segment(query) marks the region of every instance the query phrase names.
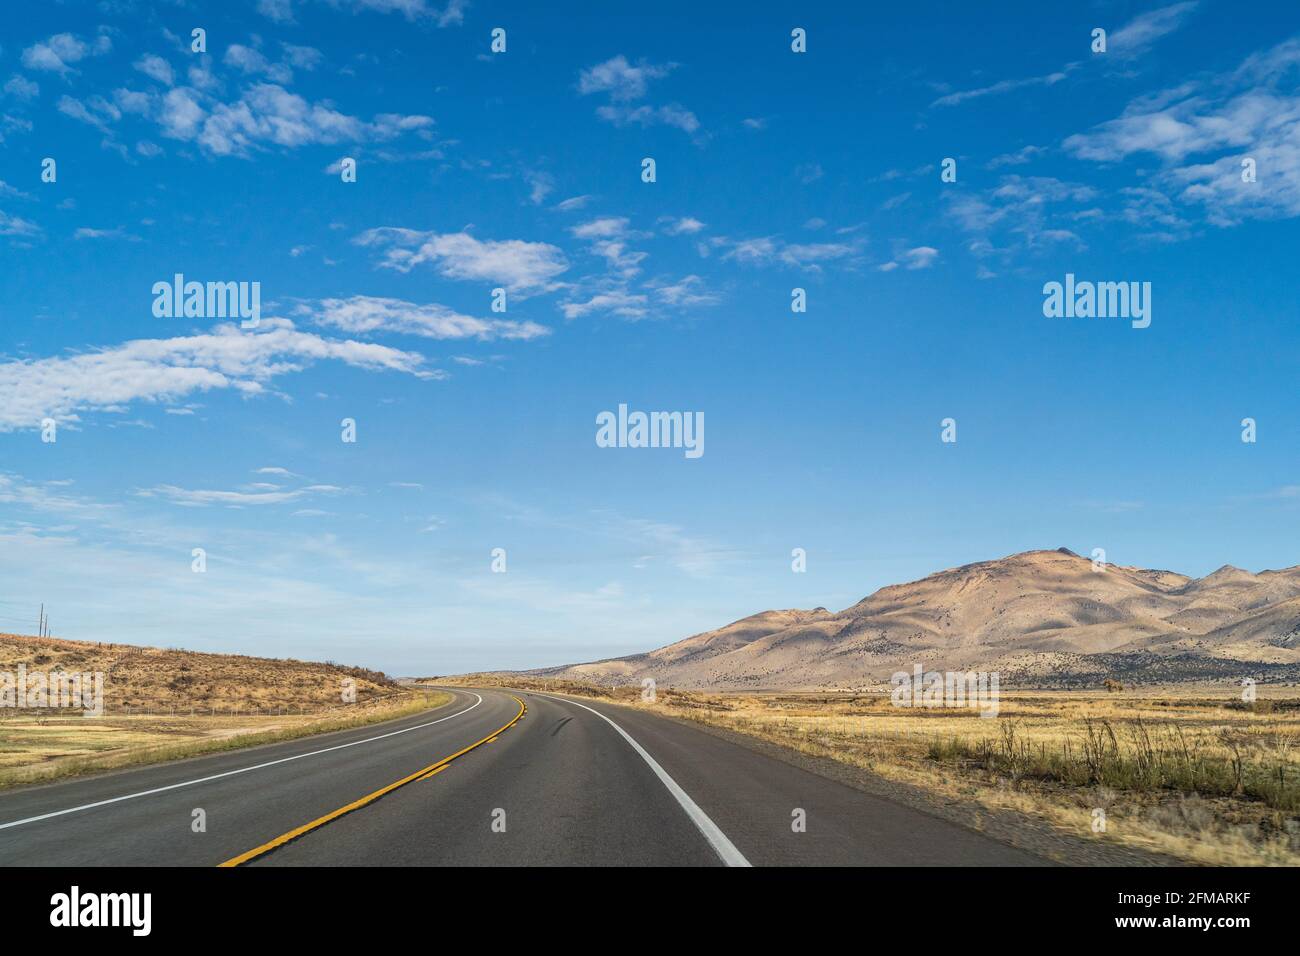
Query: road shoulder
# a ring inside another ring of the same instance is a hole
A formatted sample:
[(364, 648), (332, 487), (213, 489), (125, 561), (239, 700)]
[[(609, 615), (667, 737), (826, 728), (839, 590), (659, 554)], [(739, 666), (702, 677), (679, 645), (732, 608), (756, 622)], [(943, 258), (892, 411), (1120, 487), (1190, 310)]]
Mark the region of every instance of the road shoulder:
[[(1031, 816), (1008, 809), (986, 807), (971, 801), (954, 801), (914, 786), (886, 779), (861, 768), (828, 758), (811, 755), (733, 730), (665, 714), (654, 714), (662, 719), (689, 726), (752, 751), (871, 795), (944, 820), (1055, 863), (1074, 866), (1160, 867), (1188, 865), (1175, 857), (1099, 841), (1081, 840)], [(603, 700), (618, 711), (629, 709)], [(648, 713), (638, 708), (629, 708), (634, 713)]]

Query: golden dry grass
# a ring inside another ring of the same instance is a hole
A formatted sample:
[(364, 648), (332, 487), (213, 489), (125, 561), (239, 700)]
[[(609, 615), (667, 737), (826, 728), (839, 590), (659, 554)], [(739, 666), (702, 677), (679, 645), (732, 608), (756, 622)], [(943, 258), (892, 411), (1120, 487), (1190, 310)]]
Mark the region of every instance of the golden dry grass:
[(410, 692), (349, 706), (299, 715), (226, 717), (149, 716), (87, 718), (79, 716), (30, 717), (13, 715), (0, 720), (0, 788), (49, 782), (78, 775), (144, 765), (346, 729), (395, 718), (447, 705), (453, 698), (444, 692)]
[[(0, 707), (0, 788), (42, 782), (74, 775), (157, 762), (359, 726), (447, 704), (451, 695), (400, 686), (379, 672), (334, 664), (202, 653), (124, 645), (0, 634), (0, 672), (16, 674), (21, 663), (31, 672), (104, 673), (104, 714), (90, 718), (69, 709)], [(355, 702), (343, 702), (344, 681), (355, 689)]]
[(334, 664), (206, 653), (115, 644), (0, 634), (0, 671), (15, 672), (21, 662), (30, 670), (104, 673), (105, 714), (115, 715), (143, 711), (228, 711), (239, 709), (312, 711), (340, 704), (342, 680), (354, 680), (358, 703), (395, 692), (395, 685), (380, 672)]
[[(722, 694), (660, 690), (654, 702), (643, 701), (639, 687), (600, 688), (587, 684), (504, 675), (474, 675), (465, 683), (495, 683), (598, 697), (744, 733), (809, 754), (859, 766), (882, 777), (952, 798), (1030, 814), (1070, 834), (1171, 854), (1193, 863), (1226, 865), (1300, 865), (1300, 698), (1264, 687), (1256, 704), (1244, 707), (1235, 688), (1180, 687), (1135, 693), (1069, 692), (1003, 692), (997, 718), (983, 718), (971, 710), (893, 708), (887, 695), (794, 693)], [(1094, 810), (1105, 811), (1106, 832), (1093, 832)]]

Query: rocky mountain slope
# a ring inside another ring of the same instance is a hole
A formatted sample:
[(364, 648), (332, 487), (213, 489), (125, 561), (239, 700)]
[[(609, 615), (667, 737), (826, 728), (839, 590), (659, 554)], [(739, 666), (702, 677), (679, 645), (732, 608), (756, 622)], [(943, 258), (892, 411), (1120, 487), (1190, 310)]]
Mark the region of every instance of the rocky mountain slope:
[(608, 683), (637, 682), (649, 676), (664, 686), (738, 688), (861, 688), (878, 686), (893, 673), (919, 664), (934, 670), (999, 670), (1004, 681), (1045, 686), (1091, 685), (1111, 675), (1127, 682), (1227, 679), (1300, 680), (1300, 567), (1254, 574), (1228, 565), (1198, 580), (1168, 571), (1109, 565), (1099, 572), (1090, 560), (1062, 549), (1028, 552), (938, 572), (918, 581), (885, 587), (837, 614), (824, 609), (766, 611), (644, 654), (532, 672), (537, 674)]

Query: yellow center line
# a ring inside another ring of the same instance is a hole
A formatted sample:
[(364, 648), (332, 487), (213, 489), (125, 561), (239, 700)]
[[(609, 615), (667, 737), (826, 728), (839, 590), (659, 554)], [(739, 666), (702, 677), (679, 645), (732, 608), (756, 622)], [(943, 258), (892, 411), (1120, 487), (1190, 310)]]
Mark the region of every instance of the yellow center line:
[(519, 713), (504, 726), (465, 748), (395, 782), (248, 851), (219, 864), (220, 867), (237, 867), (274, 850), (330, 822), (365, 806), (414, 781), (431, 776), (445, 768), (453, 760), (494, 739), (521, 719), (526, 711), (526, 706), (521, 698), (511, 695), (520, 706)]

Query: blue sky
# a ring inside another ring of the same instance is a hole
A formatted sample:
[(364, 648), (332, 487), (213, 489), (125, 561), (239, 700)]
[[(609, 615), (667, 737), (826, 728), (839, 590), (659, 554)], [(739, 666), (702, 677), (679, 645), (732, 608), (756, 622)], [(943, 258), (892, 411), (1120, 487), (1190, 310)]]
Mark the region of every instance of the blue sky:
[[(348, 0), (152, 3), (25, 4), (4, 18), (0, 62), (0, 629), (31, 631), (43, 600), (57, 636), (347, 661), (405, 674), (554, 664), (643, 650), (769, 607), (846, 607), (878, 587), (959, 564), (1034, 548), (1105, 549), (1110, 561), (1204, 574), (1227, 562), (1254, 570), (1294, 565), (1297, 559), (1296, 218), (1300, 213), (1300, 7), (1215, 2), (975, 5), (652, 4), (592, 13), (591, 5)], [(248, 331), (220, 318), (155, 318), (151, 287), (179, 272), (193, 280), (260, 282), (261, 324)], [(1045, 318), (1042, 286), (1069, 273), (1086, 280), (1151, 282), (1152, 325), (1136, 330), (1124, 318)], [(706, 450), (596, 447), (595, 416), (618, 407), (704, 413)], [(940, 442), (940, 421), (957, 420), (957, 443)], [(357, 182), (340, 180), (341, 158), (357, 160)], [(341, 419), (356, 419), (357, 442), (340, 441)], [(790, 571), (794, 547), (807, 550), (807, 573)], [(491, 572), (491, 549), (506, 549), (507, 572)], [(791, 51), (793, 28), (807, 30), (807, 53)], [(194, 547), (207, 551), (207, 573), (191, 572)], [(1257, 420), (1258, 441), (1240, 440), (1244, 417)], [(1105, 54), (1089, 49), (1096, 27), (1108, 30)], [(793, 288), (806, 289), (807, 312), (791, 312)], [(41, 182), (43, 158), (57, 160), (57, 181)], [(1244, 157), (1256, 159), (1257, 182), (1241, 182)], [(57, 442), (41, 442), (44, 418), (58, 422)], [(941, 182), (942, 159), (956, 159), (956, 182)], [(491, 311), (493, 288), (507, 289), (505, 313)], [(193, 28), (206, 30), (206, 53), (191, 52)], [(496, 27), (506, 30), (506, 52), (489, 51)], [(656, 182), (641, 181), (643, 158), (656, 160)]]

